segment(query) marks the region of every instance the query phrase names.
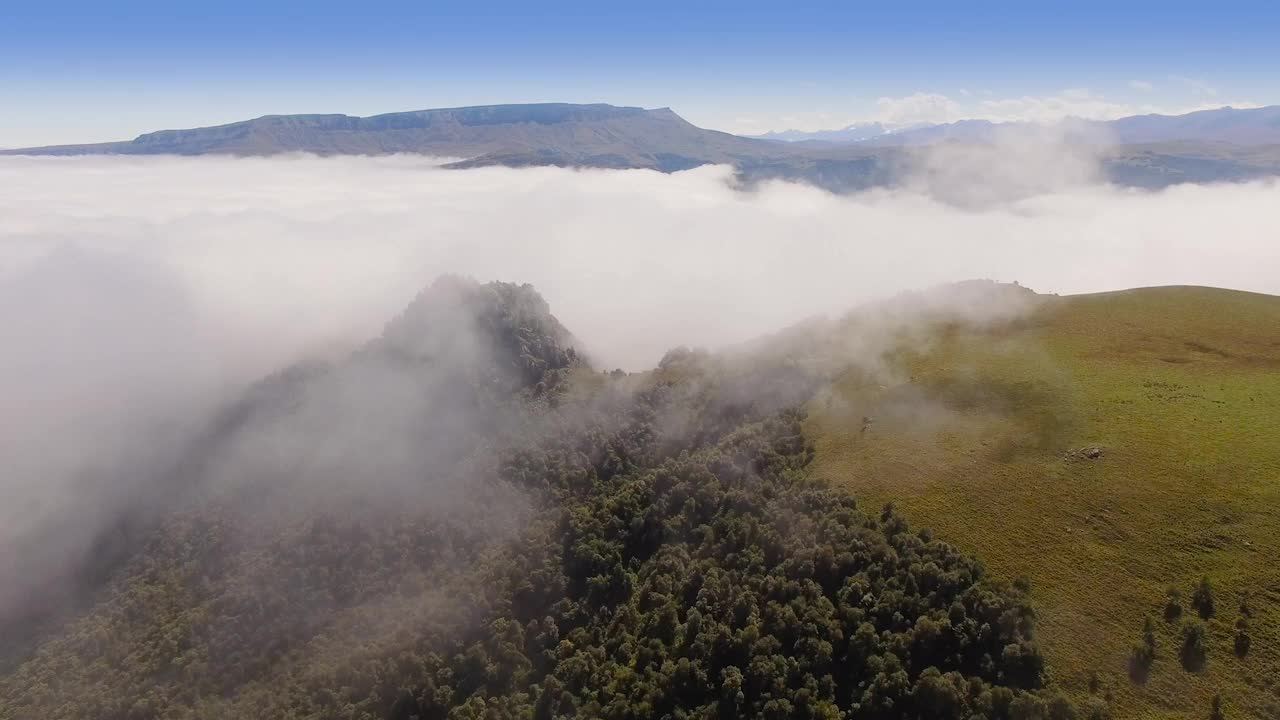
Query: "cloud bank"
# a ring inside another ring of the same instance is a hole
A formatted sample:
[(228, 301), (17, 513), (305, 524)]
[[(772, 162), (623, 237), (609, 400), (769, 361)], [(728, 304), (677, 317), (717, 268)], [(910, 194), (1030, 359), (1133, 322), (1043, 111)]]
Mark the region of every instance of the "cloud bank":
[[(1089, 163), (1017, 147), (1015, 156), (939, 155), (909, 190), (836, 196), (805, 186), (776, 183), (745, 193), (730, 188), (728, 168), (706, 167), (672, 175), (643, 171), (574, 171), (554, 168), (447, 171), (422, 158), (0, 158), (0, 183), (11, 190), (0, 197), (0, 281), (11, 286), (33, 271), (53, 273), (77, 256), (148, 274), (182, 300), (162, 303), (200, 316), (199, 328), (226, 349), (204, 359), (224, 370), (257, 372), (299, 352), (348, 346), (371, 335), (441, 272), (533, 283), (560, 317), (607, 366), (648, 367), (671, 345), (732, 343), (812, 314), (832, 311), (900, 290), (977, 277), (1016, 280), (1043, 292), (1075, 293), (1151, 284), (1207, 284), (1267, 292), (1280, 291), (1275, 275), (1276, 185), (1184, 186), (1153, 194), (1090, 184)], [(980, 193), (1000, 184), (1032, 188), (1018, 200), (962, 210), (935, 199), (943, 192)], [(110, 304), (120, 293), (103, 291), (100, 302)], [(47, 320), (18, 313), (32, 327)]]
[[(1025, 122), (1052, 123), (1071, 118), (1104, 121), (1144, 114), (1178, 115), (1228, 106), (1239, 108), (1259, 107), (1257, 103), (1242, 100), (1229, 103), (1211, 101), (1217, 93), (1210, 86), (1185, 78), (1176, 78), (1178, 82), (1188, 85), (1195, 92), (1193, 102), (1174, 105), (1116, 100), (1086, 88), (1069, 88), (1049, 95), (1032, 95), (974, 100), (963, 96), (959, 99), (943, 94), (918, 92), (907, 96), (878, 98), (873, 119), (892, 127), (909, 127), (913, 125), (949, 123), (967, 119), (978, 119), (1001, 123)], [(1155, 89), (1151, 83), (1136, 80), (1130, 82), (1130, 88), (1148, 94)]]

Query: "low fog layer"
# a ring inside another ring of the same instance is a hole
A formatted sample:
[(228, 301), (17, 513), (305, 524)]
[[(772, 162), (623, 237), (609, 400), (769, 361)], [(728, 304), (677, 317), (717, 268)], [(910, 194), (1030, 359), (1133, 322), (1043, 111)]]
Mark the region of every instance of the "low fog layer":
[[(934, 200), (941, 192), (975, 197), (989, 177), (1002, 184), (1041, 177), (1016, 169), (1021, 152), (990, 174), (990, 158), (945, 154), (932, 164), (921, 191), (880, 191), (845, 198), (800, 185), (774, 183), (746, 193), (732, 188), (728, 168), (706, 167), (672, 175), (643, 171), (576, 171), (552, 168), (449, 171), (420, 158), (0, 158), (0, 281), (12, 285), (34, 266), (54, 276), (67, 264), (93, 262), (114, 268), (103, 273), (147, 272), (205, 319), (202, 331), (239, 337), (240, 345), (224, 345), (226, 360), (270, 363), (280, 356), (367, 338), (433, 278), (445, 272), (534, 284), (603, 365), (642, 369), (678, 343), (714, 346), (771, 330), (797, 319), (906, 289), (977, 277), (1020, 282), (1042, 292), (1075, 293), (1154, 284), (1206, 284), (1268, 292), (1280, 291), (1274, 240), (1280, 221), (1272, 211), (1280, 196), (1275, 184), (1176, 187), (1156, 194), (1083, 184), (1083, 170), (1050, 192), (974, 209)], [(41, 314), (59, 309), (30, 307), (25, 325), (41, 326)], [(1035, 163), (1058, 168), (1044, 176), (1060, 177), (1062, 164), (1040, 152)]]
[[(93, 529), (62, 533), (56, 527), (112, 504), (140, 502), (129, 491), (171, 467), (178, 449), (219, 405), (249, 381), (305, 357), (336, 358), (373, 336), (442, 272), (534, 284), (599, 367), (649, 368), (673, 345), (721, 346), (899, 291), (977, 277), (1020, 282), (1041, 292), (1076, 293), (1157, 284), (1199, 284), (1280, 293), (1279, 189), (1274, 183), (1175, 187), (1155, 194), (1096, 184), (1090, 159), (1022, 148), (1014, 156), (995, 150), (936, 153), (906, 189), (840, 197), (806, 186), (778, 183), (740, 191), (729, 168), (705, 167), (681, 173), (491, 168), (451, 172), (424, 158), (0, 158), (0, 391), (6, 399), (0, 418), (0, 588), (46, 558), (16, 556), (18, 540), (40, 529), (49, 561), (76, 553)], [(291, 443), (306, 448), (309, 439), (288, 434)]]

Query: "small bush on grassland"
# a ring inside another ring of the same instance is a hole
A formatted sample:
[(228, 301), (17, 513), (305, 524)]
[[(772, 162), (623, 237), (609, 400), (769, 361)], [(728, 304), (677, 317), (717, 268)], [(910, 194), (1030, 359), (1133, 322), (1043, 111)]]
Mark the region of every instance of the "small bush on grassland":
[(1205, 576), (1201, 580), (1193, 594), (1192, 603), (1202, 619), (1209, 619), (1215, 614), (1216, 608), (1213, 590), (1209, 577)]
[(1181, 592), (1175, 586), (1170, 586), (1167, 591), (1166, 603), (1164, 609), (1164, 616), (1166, 620), (1171, 622), (1180, 618), (1183, 612)]

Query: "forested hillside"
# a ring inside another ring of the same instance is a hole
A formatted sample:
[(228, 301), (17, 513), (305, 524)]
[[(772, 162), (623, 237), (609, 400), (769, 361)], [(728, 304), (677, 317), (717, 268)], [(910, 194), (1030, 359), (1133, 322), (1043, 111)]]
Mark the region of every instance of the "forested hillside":
[(911, 528), (890, 506), (865, 508), (843, 489), (813, 479), (801, 408), (824, 378), (784, 354), (673, 351), (650, 373), (593, 370), (532, 288), (446, 279), (433, 286), (375, 339), (341, 363), (293, 368), (262, 381), (215, 420), (167, 487), (173, 508), (135, 528), (117, 558), (79, 571), (76, 603), (44, 615), (0, 651), (0, 718), (678, 718), (1065, 718), (1100, 707), (1074, 709), (1047, 684), (1027, 585), (992, 582), (979, 562), (922, 528)]

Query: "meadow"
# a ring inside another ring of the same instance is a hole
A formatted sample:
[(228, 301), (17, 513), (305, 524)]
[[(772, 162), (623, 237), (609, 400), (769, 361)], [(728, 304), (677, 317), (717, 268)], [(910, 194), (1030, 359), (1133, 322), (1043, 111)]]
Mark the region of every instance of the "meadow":
[[(881, 372), (851, 367), (810, 403), (806, 431), (816, 444), (815, 476), (851, 488), (865, 505), (892, 502), (906, 518), (982, 559), (996, 577), (1029, 579), (1040, 620), (1040, 637), (1054, 681), (1077, 698), (1106, 697), (1115, 717), (1208, 718), (1215, 693), (1227, 717), (1274, 717), (1280, 702), (1275, 678), (1280, 667), (1280, 337), (1280, 297), (1196, 287), (1165, 287), (1069, 297), (1044, 296), (1029, 317), (980, 331), (939, 325), (926, 342), (903, 343), (888, 354)], [(1188, 671), (1181, 661), (1182, 623), (1198, 620), (1190, 598), (1204, 576), (1214, 588), (1215, 612), (1207, 621), (1208, 657), (1202, 668)], [(1148, 616), (1154, 621), (1156, 654), (1147, 672), (1134, 672), (1130, 658)], [(1168, 621), (1164, 612), (1170, 587), (1181, 593), (1183, 613)], [(1237, 654), (1236, 640), (1242, 616), (1250, 639), (1248, 653)]]

